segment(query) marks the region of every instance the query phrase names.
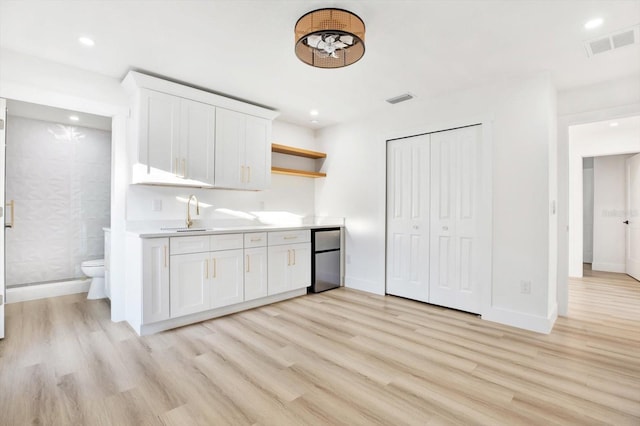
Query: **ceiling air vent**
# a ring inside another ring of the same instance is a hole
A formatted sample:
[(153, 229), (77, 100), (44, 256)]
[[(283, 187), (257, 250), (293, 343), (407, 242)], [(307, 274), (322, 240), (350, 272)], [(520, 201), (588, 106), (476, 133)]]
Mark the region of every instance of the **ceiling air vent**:
[(640, 25), (636, 25), (636, 26), (619, 31), (594, 39), (586, 41), (585, 44), (586, 50), (589, 57), (602, 53), (613, 50), (630, 45), (640, 43)]
[(406, 93), (392, 98), (390, 98), (385, 101), (391, 104), (395, 104), (406, 101), (414, 98), (413, 97), (410, 93)]

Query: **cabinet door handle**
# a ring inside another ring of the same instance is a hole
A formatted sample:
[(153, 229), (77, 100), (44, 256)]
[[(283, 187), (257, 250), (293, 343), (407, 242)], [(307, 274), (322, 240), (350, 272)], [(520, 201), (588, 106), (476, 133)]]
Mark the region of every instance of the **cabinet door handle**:
[(186, 159), (183, 158), (182, 160), (183, 172), (182, 177), (185, 178), (186, 178)]
[(163, 246), (164, 250), (164, 266), (166, 269), (168, 265), (167, 258), (167, 246), (165, 245)]
[[(14, 218), (15, 202), (16, 201), (12, 200), (10, 202), (5, 205), (5, 207), (9, 207), (10, 211), (10, 222), (7, 224), (5, 220), (5, 228), (13, 228), (14, 224)], [(6, 212), (5, 210), (5, 214), (6, 216)]]
[(209, 277), (209, 262), (207, 258), (206, 261), (206, 265), (205, 278), (208, 279)]
[(291, 264), (291, 250), (288, 250), (288, 266), (292, 265)]
[(250, 256), (248, 255), (246, 255), (246, 259), (247, 267), (246, 272), (250, 272)]
[(212, 259), (213, 265), (213, 274), (212, 278), (216, 278), (217, 276), (217, 265), (216, 258), (214, 258)]
[(291, 250), (293, 251), (293, 265), (297, 264), (296, 263), (296, 251), (295, 249)]
[(248, 176), (247, 183), (250, 183), (251, 181), (251, 167), (249, 166), (247, 166)]

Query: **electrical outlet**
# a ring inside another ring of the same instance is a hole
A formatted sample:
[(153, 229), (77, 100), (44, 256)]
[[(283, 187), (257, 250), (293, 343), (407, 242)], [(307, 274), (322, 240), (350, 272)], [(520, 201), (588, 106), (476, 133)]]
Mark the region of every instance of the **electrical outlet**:
[(531, 281), (523, 280), (520, 283), (520, 290), (521, 294), (530, 294), (531, 292)]

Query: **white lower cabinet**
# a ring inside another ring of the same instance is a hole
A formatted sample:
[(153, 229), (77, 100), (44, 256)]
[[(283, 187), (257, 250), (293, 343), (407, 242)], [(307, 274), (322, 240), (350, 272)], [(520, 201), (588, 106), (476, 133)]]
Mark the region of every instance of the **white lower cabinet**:
[[(272, 302), (301, 294), (300, 290), (311, 285), (311, 247), (309, 230), (296, 230), (285, 232), (255, 232), (162, 238), (141, 238), (142, 244), (132, 242), (130, 247), (142, 247), (142, 263), (140, 273), (132, 271), (131, 276), (142, 277), (141, 293), (142, 309), (142, 318), (135, 316), (133, 305), (139, 306), (138, 299), (132, 300), (131, 317), (129, 321), (138, 333), (147, 333), (187, 324), (180, 319), (191, 315), (222, 308), (232, 307), (218, 312), (228, 312), (261, 305), (260, 300), (275, 295), (290, 292), (292, 294), (268, 299)], [(138, 280), (133, 280), (132, 288), (136, 287)]]
[(272, 246), (268, 247), (268, 295), (272, 295), (307, 287), (311, 285), (311, 250), (310, 243), (293, 244)]
[(245, 263), (244, 280), (245, 296), (244, 300), (248, 301), (268, 296), (268, 287), (267, 282), (268, 278), (267, 269), (267, 247), (259, 247), (257, 248), (245, 249)]
[(212, 269), (211, 274), (211, 302), (210, 307), (214, 308), (226, 306), (242, 302), (244, 298), (243, 255), (243, 249), (218, 251), (210, 253)]
[(170, 268), (171, 270), (171, 318), (199, 312), (209, 309), (211, 304), (210, 263), (209, 252), (197, 253), (175, 255), (171, 256)]
[(170, 298), (169, 265), (169, 238), (142, 239), (142, 323), (151, 323), (168, 319), (170, 318)]

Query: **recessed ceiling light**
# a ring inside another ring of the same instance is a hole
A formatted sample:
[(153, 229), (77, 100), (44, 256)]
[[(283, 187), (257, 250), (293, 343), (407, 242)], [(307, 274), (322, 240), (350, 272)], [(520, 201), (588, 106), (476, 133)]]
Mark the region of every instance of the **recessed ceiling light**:
[(320, 121), (313, 119), (315, 120), (311, 120), (311, 123), (314, 124), (318, 124), (319, 122)]
[(610, 127), (616, 127), (620, 124), (617, 122), (612, 122), (608, 125), (610, 125)]
[(94, 46), (95, 44), (94, 40), (88, 37), (83, 36), (78, 38), (78, 42), (86, 46)]
[(603, 19), (601, 18), (596, 18), (586, 22), (584, 26), (586, 30), (587, 29), (593, 29), (598, 27), (602, 25), (603, 21)]
[(314, 109), (310, 111), (310, 115), (313, 116), (317, 116), (319, 115), (319, 111), (315, 109)]
[(79, 121), (79, 117), (75, 115), (71, 115), (70, 117), (69, 115), (69, 119), (72, 121)]

